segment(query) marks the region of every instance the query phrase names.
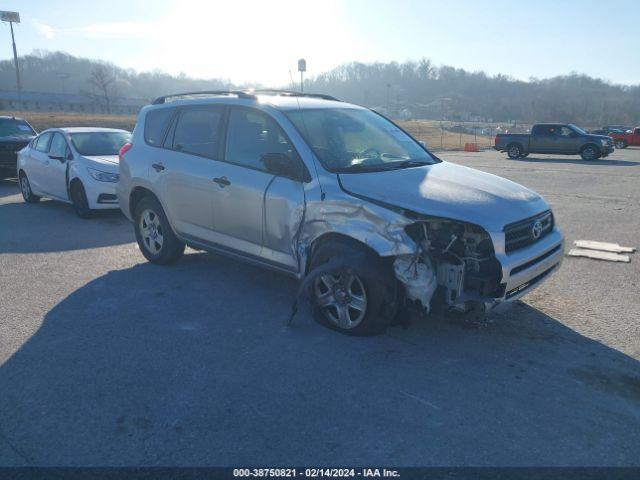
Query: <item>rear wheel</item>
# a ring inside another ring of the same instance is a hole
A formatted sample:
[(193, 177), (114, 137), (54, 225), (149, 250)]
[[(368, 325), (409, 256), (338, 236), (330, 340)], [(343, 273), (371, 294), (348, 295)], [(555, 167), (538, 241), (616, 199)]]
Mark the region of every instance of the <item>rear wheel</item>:
[(381, 258), (350, 242), (337, 240), (318, 247), (311, 260), (309, 275), (314, 275), (314, 270), (321, 268), (332, 259), (339, 258), (344, 261), (344, 265), (324, 274), (318, 274), (311, 284), (311, 301), (316, 321), (325, 326), (347, 335), (366, 336), (379, 334), (389, 326), (397, 309), (395, 278), (393, 271)]
[(149, 196), (144, 198), (136, 205), (134, 217), (135, 222), (134, 225), (136, 237), (140, 250), (148, 261), (158, 264), (168, 264), (174, 262), (180, 258), (184, 253), (185, 245), (176, 237), (160, 204), (155, 198)]
[(522, 147), (520, 145), (516, 144), (512, 144), (508, 146), (507, 153), (509, 158), (511, 159), (515, 159), (520, 158), (523, 153)]
[(623, 140), (616, 140), (614, 145), (616, 149), (623, 149), (627, 147), (628, 146), (626, 142)]
[(22, 195), (25, 202), (30, 203), (36, 203), (40, 201), (41, 197), (34, 195), (31, 189), (29, 181), (26, 174), (24, 172), (20, 172), (19, 181)]
[(583, 147), (580, 153), (582, 159), (587, 161), (591, 160), (595, 160), (600, 157), (600, 152), (598, 148), (593, 145), (585, 145), (587, 146)]
[(90, 218), (93, 213), (89, 206), (85, 190), (81, 182), (77, 180), (71, 184), (70, 194), (73, 207), (75, 212), (78, 217), (85, 219)]

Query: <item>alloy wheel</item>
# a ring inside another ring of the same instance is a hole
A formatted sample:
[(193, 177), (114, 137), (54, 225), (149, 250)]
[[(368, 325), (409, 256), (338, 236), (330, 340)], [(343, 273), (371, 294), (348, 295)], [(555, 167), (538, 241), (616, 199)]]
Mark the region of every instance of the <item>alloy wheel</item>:
[(27, 201), (30, 198), (31, 194), (30, 186), (28, 180), (23, 174), (20, 179), (20, 185), (23, 196)]
[(355, 328), (362, 322), (366, 314), (367, 302), (367, 296), (362, 282), (359, 277), (353, 274), (343, 274), (339, 275), (324, 275), (315, 280), (314, 291), (316, 303), (328, 320), (338, 327), (346, 330)]
[(139, 225), (140, 229), (140, 233), (145, 247), (152, 255), (157, 255), (161, 252), (163, 244), (163, 228), (159, 217), (152, 209), (147, 209), (142, 212)]

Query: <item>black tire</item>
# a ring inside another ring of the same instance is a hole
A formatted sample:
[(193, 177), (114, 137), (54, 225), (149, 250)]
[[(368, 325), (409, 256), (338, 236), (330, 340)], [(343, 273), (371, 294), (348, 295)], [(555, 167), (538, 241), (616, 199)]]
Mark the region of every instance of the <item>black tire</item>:
[(510, 159), (516, 159), (520, 158), (523, 153), (524, 153), (522, 147), (518, 144), (510, 144), (507, 148), (507, 154)]
[(74, 211), (79, 218), (86, 219), (90, 218), (94, 212), (89, 208), (89, 206), (85, 190), (81, 182), (77, 180), (77, 181), (72, 182), (70, 190), (70, 195)]
[[(356, 276), (364, 290), (365, 307), (363, 317), (355, 325), (347, 327), (339, 325), (335, 320), (339, 315), (337, 306), (320, 306), (319, 300), (322, 296), (318, 285), (322, 284), (326, 289), (323, 279), (328, 276), (316, 274), (317, 278), (313, 279), (309, 288), (309, 292), (315, 320), (322, 325), (346, 335), (361, 336), (368, 336), (380, 334), (391, 324), (397, 310), (397, 292), (395, 276), (391, 264), (363, 247), (358, 246), (355, 242), (339, 239), (320, 245), (313, 254), (310, 263), (309, 275), (314, 277), (314, 272), (321, 271), (322, 267), (327, 265), (330, 260), (334, 262), (339, 259), (340, 268), (345, 268), (344, 273), (340, 275), (330, 275), (334, 280), (339, 282), (350, 275)], [(354, 293), (349, 289), (348, 296)]]
[(581, 158), (586, 161), (595, 160), (599, 158), (601, 154), (600, 150), (597, 146), (590, 144), (583, 146), (580, 152)]
[[(177, 238), (170, 225), (163, 209), (158, 200), (150, 196), (146, 196), (136, 204), (134, 215), (134, 228), (137, 242), (142, 253), (149, 262), (164, 265), (172, 263), (178, 260), (183, 254), (186, 246)], [(142, 228), (148, 229), (143, 233)], [(151, 220), (147, 226), (148, 219)], [(144, 215), (147, 220), (143, 219)]]
[(31, 189), (29, 181), (27, 176), (24, 172), (20, 172), (19, 179), (20, 187), (23, 198), (26, 203), (36, 203), (40, 201), (41, 197), (34, 194)]
[(627, 148), (628, 145), (627, 144), (624, 140), (616, 140), (614, 144), (615, 148), (618, 149), (623, 149)]

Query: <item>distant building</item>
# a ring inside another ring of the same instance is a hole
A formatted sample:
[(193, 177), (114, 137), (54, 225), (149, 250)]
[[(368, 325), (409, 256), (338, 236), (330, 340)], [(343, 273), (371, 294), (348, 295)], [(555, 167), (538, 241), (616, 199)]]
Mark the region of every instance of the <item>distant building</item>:
[(22, 92), (0, 90), (0, 110), (59, 112), (131, 114), (136, 114), (141, 107), (149, 103), (148, 100), (117, 97), (110, 100), (110, 106), (106, 104), (105, 100), (95, 96), (75, 94), (24, 91)]

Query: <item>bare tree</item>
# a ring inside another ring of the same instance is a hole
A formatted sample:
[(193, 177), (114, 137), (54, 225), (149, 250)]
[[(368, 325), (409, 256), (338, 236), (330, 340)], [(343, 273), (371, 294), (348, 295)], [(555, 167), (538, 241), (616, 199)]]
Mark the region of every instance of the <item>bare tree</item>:
[(91, 70), (88, 82), (92, 88), (96, 90), (99, 96), (106, 106), (107, 113), (111, 113), (111, 104), (113, 99), (116, 95), (116, 90), (115, 86), (116, 78), (114, 71), (115, 70), (108, 65), (102, 64), (96, 64)]

